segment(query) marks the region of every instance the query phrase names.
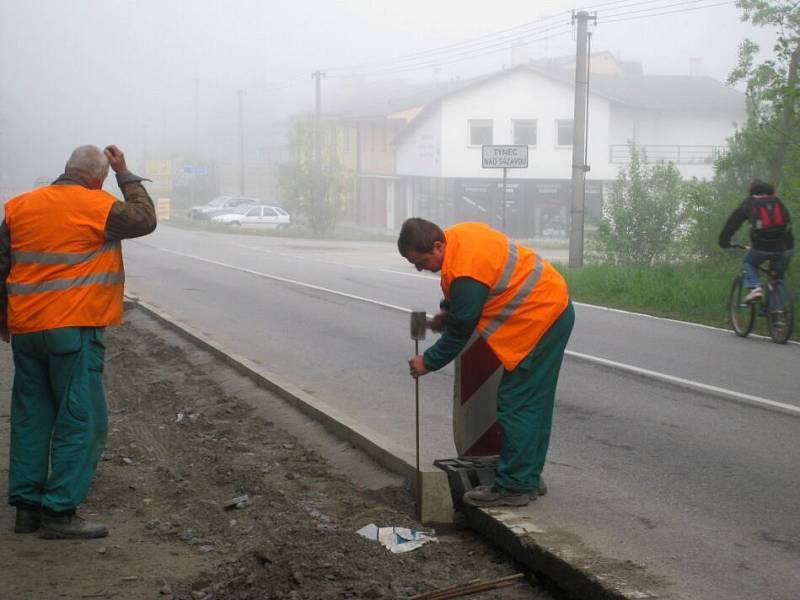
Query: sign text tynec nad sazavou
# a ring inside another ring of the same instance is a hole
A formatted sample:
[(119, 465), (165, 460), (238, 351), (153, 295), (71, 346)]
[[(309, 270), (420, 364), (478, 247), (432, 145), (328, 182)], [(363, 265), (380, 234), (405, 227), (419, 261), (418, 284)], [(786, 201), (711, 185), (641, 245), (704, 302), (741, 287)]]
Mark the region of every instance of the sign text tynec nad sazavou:
[(528, 168), (528, 145), (482, 145), (482, 168)]

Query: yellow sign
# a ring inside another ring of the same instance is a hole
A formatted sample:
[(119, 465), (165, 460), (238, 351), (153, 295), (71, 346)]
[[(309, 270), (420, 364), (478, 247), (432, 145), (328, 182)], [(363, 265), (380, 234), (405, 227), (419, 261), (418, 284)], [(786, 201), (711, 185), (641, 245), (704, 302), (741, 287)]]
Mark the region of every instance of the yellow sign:
[(156, 202), (156, 208), (157, 216), (159, 220), (169, 220), (171, 211), (170, 202), (170, 198), (159, 198)]

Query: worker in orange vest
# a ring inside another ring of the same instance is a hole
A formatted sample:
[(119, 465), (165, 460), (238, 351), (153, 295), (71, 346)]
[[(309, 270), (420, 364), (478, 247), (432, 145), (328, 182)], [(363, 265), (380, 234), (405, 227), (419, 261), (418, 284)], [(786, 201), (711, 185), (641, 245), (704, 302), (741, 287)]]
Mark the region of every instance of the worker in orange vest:
[[(15, 532), (22, 533), (39, 532), (43, 538), (94, 538), (108, 535), (107, 527), (81, 519), (74, 511), (87, 495), (106, 441), (108, 423), (103, 384), (104, 352), (104, 327), (122, 323), (124, 280), (121, 240), (149, 234), (157, 226), (154, 206), (139, 177), (128, 171), (123, 152), (113, 145), (102, 150), (95, 146), (81, 146), (72, 152), (64, 172), (52, 185), (39, 188), (6, 201), (4, 219), (0, 225), (0, 340), (11, 341), (15, 370), (12, 394), (8, 502), (16, 508)], [(114, 171), (125, 202), (102, 190), (110, 166)]]
[(441, 368), (456, 358), (476, 329), (492, 349), (505, 368), (497, 393), (497, 420), (502, 430), (502, 445), (494, 485), (477, 487), (464, 493), (464, 502), (479, 506), (524, 506), (547, 491), (541, 476), (549, 443), (556, 387), (563, 356), (574, 322), (574, 312), (564, 278), (535, 252), (482, 223), (459, 223), (443, 231), (435, 224), (418, 217), (404, 221), (398, 241), (399, 252), (420, 271), (441, 272), (441, 285), (444, 296), (443, 310), (432, 319), (431, 328), (444, 333), (424, 354), (409, 359), (410, 375), (417, 377)]

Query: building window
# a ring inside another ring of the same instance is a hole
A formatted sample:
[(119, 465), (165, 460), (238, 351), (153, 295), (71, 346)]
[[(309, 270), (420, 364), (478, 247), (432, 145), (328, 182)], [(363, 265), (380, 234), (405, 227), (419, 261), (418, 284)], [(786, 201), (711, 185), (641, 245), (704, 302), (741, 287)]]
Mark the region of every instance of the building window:
[(513, 144), (518, 145), (536, 146), (537, 142), (537, 120), (524, 119), (526, 120), (512, 120), (513, 136)]
[(572, 119), (558, 119), (556, 122), (556, 146), (572, 146), (574, 126)]
[(474, 146), (491, 145), (493, 142), (493, 121), (489, 119), (477, 119), (469, 121), (469, 145)]

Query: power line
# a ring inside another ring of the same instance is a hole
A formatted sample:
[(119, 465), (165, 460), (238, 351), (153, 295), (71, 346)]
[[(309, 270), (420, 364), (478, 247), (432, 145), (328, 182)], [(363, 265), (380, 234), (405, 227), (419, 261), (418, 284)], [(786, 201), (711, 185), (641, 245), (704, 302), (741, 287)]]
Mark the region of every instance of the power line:
[(546, 35), (538, 35), (533, 37), (525, 36), (513, 39), (499, 41), (453, 53), (440, 59), (433, 59), (427, 56), (421, 56), (416, 63), (410, 63), (406, 65), (390, 66), (383, 69), (370, 70), (352, 74), (355, 75), (378, 75), (390, 73), (397, 73), (417, 70), (430, 67), (458, 62), (479, 56), (487, 55), (502, 51), (507, 51), (510, 44), (520, 41), (528, 43), (545, 40), (571, 31), (571, 24), (567, 22), (546, 28), (541, 33), (551, 32)]
[[(375, 61), (349, 67), (336, 67), (328, 69), (329, 76), (339, 78), (357, 76), (383, 76), (421, 70), (455, 63), (507, 51), (509, 46), (521, 42), (529, 44), (557, 37), (571, 30), (571, 24), (564, 22), (546, 23), (569, 13), (559, 13), (548, 17), (460, 42), (380, 61)], [(664, 4), (665, 0), (613, 0), (608, 2), (580, 7), (576, 11), (608, 8), (611, 12), (600, 19), (601, 23), (615, 23), (735, 4), (735, 0), (730, 0), (697, 6), (688, 6), (709, 0), (686, 0)], [(266, 86), (267, 91), (277, 91), (306, 84), (305, 79), (291, 79)], [(663, 10), (671, 7), (683, 7), (676, 10)], [(647, 6), (636, 10), (628, 10), (638, 6)]]
[(671, 11), (667, 11), (631, 17), (602, 21), (603, 24), (620, 22), (639, 19), (686, 12), (728, 5), (736, 4), (736, 0), (729, 0), (729, 1), (710, 4), (702, 6), (687, 8)]
[(413, 61), (421, 57), (430, 58), (433, 54), (446, 53), (460, 48), (482, 43), (485, 38), (511, 37), (535, 33), (543, 26), (546, 30), (545, 22), (557, 18), (568, 16), (569, 12), (563, 11), (554, 15), (537, 20), (528, 22), (511, 28), (481, 35), (471, 39), (430, 49), (387, 59), (354, 65), (349, 67), (340, 67), (327, 69), (327, 71), (339, 71), (358, 70), (376, 66), (381, 66), (389, 63)]
[(619, 12), (614, 12), (604, 15), (607, 18), (612, 18), (620, 16), (624, 16), (643, 13), (649, 13), (652, 11), (659, 11), (663, 9), (694, 4), (707, 1), (708, 0), (682, 0), (682, 1), (658, 6), (654, 6), (631, 11), (624, 10)]

